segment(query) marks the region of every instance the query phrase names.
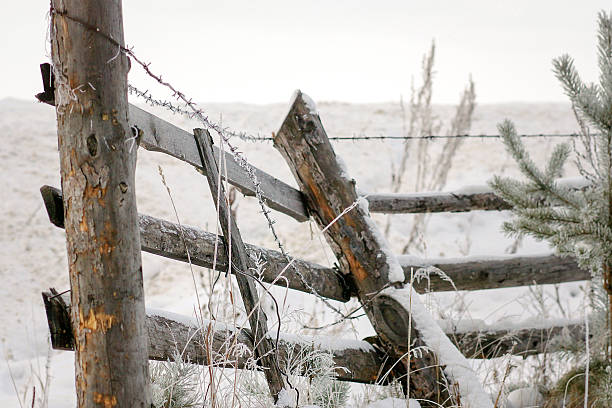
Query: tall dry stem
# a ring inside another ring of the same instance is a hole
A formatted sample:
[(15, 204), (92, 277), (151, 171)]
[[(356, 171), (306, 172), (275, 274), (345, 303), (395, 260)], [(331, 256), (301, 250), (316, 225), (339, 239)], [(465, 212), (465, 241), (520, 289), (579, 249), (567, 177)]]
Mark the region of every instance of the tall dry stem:
[[(404, 141), (402, 153), (398, 165), (391, 161), (391, 188), (393, 193), (399, 193), (405, 186), (404, 180), (409, 169), (414, 171), (414, 183), (410, 190), (415, 191), (437, 191), (445, 187), (454, 156), (462, 143), (463, 138), (450, 138), (445, 141), (440, 152), (434, 156), (431, 148), (433, 143), (425, 137), (440, 133), (442, 124), (433, 112), (432, 103), (435, 51), (435, 43), (432, 42), (429, 52), (423, 57), (422, 70), (422, 85), (417, 89), (412, 86), (408, 116), (402, 99), (400, 103), (402, 118), (403, 137), (422, 137), (415, 143), (411, 138)], [(467, 87), (463, 92), (454, 117), (446, 135), (458, 135), (465, 134), (470, 131), (475, 104), (476, 96), (474, 83), (470, 77)], [(424, 245), (421, 238), (429, 218), (429, 214), (419, 214), (414, 216), (414, 220), (406, 243), (401, 251), (405, 253), (414, 248), (423, 251)], [(410, 154), (416, 146), (416, 158), (410, 162)], [(390, 218), (388, 218), (385, 230), (387, 236), (390, 231)], [(410, 163), (415, 163), (414, 168)]]

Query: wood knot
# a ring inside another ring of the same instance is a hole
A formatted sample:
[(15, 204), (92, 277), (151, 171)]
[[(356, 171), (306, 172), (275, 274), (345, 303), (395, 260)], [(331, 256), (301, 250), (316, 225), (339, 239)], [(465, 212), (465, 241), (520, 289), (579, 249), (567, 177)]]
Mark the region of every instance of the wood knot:
[(372, 309), (374, 313), (375, 323), (381, 333), (393, 343), (395, 347), (404, 348), (408, 348), (408, 331), (412, 329), (409, 324), (410, 320), (408, 312), (402, 304), (388, 295), (381, 295), (373, 301)]
[(89, 153), (92, 157), (96, 157), (98, 150), (98, 142), (96, 137), (95, 134), (91, 134), (87, 137), (86, 141), (87, 149)]

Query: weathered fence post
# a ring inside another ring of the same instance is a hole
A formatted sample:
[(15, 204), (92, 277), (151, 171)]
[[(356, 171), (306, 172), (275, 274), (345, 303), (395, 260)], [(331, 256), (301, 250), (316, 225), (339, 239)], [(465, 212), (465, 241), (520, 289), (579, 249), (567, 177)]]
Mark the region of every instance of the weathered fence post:
[(122, 6), (120, 0), (52, 0), (51, 17), (52, 53), (55, 76), (55, 95), (68, 257), (71, 287), (71, 316), (75, 342), (77, 403), (79, 407), (150, 407), (150, 394), (148, 384), (148, 356), (138, 222), (135, 195), (135, 169), (137, 145), (128, 125), (127, 80), (129, 61), (120, 48), (123, 42)]

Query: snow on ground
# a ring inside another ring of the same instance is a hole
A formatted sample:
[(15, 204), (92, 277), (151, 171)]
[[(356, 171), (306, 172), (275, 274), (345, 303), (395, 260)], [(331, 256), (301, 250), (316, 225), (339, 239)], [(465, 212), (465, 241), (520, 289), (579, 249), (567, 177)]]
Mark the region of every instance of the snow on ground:
[[(0, 406), (19, 406), (11, 377), (20, 391), (35, 384), (31, 373), (44, 375), (47, 353), (51, 356), (50, 407), (70, 406), (74, 398), (72, 353), (48, 351), (46, 321), (40, 292), (52, 286), (61, 291), (69, 287), (63, 232), (49, 224), (38, 189), (43, 184), (59, 186), (59, 169), (54, 109), (31, 101), (0, 99), (0, 162), (3, 198), (0, 204), (3, 216), (0, 226), (0, 294), (4, 305), (0, 310), (0, 344), (3, 362), (0, 366)], [(158, 165), (162, 166), (182, 223), (198, 226), (210, 231), (215, 231), (215, 217), (206, 181), (189, 166), (170, 157), (140, 150), (137, 173), (138, 212), (176, 221), (170, 202), (158, 172)], [(499, 231), (506, 212), (473, 212), (462, 214), (433, 214), (425, 237), (426, 249), (419, 257), (501, 256), (512, 243)], [(528, 319), (535, 313), (526, 288), (481, 291), (462, 295), (451, 293), (428, 295), (423, 301), (440, 311), (436, 317), (461, 317), (494, 323), (502, 319)], [(478, 106), (471, 133), (496, 133), (496, 124), (505, 118), (514, 120), (519, 133), (564, 133), (576, 131), (576, 126), (568, 104), (504, 104)], [(142, 253), (147, 306), (191, 316), (196, 300), (190, 271), (187, 265)], [(318, 102), (317, 107), (329, 136), (345, 136), (361, 133), (398, 135), (402, 132), (399, 104), (354, 104)], [(364, 141), (360, 142), (334, 142), (335, 149), (343, 159), (351, 176), (357, 180), (360, 191), (381, 193), (390, 192), (390, 161), (399, 159), (401, 141)], [(518, 175), (518, 171), (498, 139), (467, 139), (459, 150), (453, 164), (446, 190), (457, 190), (469, 185), (483, 185), (494, 174)], [(218, 104), (205, 106), (211, 119), (222, 118), (223, 124), (234, 129), (260, 133), (267, 136), (276, 131), (288, 108), (287, 104), (264, 105)], [(275, 212), (279, 234), (291, 254), (326, 265), (333, 264), (333, 257), (310, 223), (299, 224), (288, 217)], [(276, 248), (255, 199), (240, 197), (238, 221), (245, 242)], [(270, 143), (236, 142), (251, 163), (294, 186), (289, 168)], [(391, 218), (390, 242), (394, 251), (400, 251), (411, 225), (412, 215), (396, 215)], [(571, 310), (581, 303), (580, 282), (561, 285), (561, 302)], [(526, 141), (528, 149), (541, 161), (560, 139), (534, 139)], [(525, 239), (517, 254), (540, 254), (549, 250), (544, 244)], [(291, 292), (291, 306), (309, 312), (314, 308), (311, 297)], [(198, 126), (192, 121), (147, 107), (151, 111), (188, 130)], [(356, 323), (357, 333), (348, 336), (360, 338), (373, 334), (368, 322), (362, 319)], [(453, 106), (439, 106), (436, 111), (440, 118), (447, 119), (454, 111)], [(382, 227), (388, 216), (373, 213), (373, 219)], [(433, 150), (441, 148), (443, 141), (430, 141)], [(330, 321), (334, 317), (328, 313), (321, 319)], [(408, 181), (404, 193), (412, 192)]]

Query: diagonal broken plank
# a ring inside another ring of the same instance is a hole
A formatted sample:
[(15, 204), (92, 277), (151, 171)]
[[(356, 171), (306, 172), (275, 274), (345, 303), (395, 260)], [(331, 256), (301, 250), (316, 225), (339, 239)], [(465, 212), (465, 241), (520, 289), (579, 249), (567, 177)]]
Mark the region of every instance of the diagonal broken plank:
[[(324, 230), (326, 239), (336, 256), (342, 271), (350, 276), (357, 290), (358, 298), (388, 353), (401, 360), (408, 369), (409, 379), (406, 385), (411, 397), (430, 401), (424, 406), (447, 406), (452, 402), (448, 390), (441, 386), (441, 366), (446, 366), (444, 372), (453, 388), (458, 387), (461, 400), (465, 406), (476, 408), (491, 406), (489, 399), (466, 360), (446, 336), (421, 303), (416, 292), (402, 286), (404, 274), (397, 260), (389, 250), (387, 242), (369, 216), (365, 199), (358, 197), (354, 182), (340, 163), (329, 141), (313, 102), (305, 95), (297, 91), (288, 114), (274, 140), (274, 145), (287, 161), (302, 192), (305, 196), (308, 209), (320, 228)], [(421, 356), (410, 355), (409, 364), (403, 358), (411, 347), (423, 346), (437, 353), (425, 353)]]

